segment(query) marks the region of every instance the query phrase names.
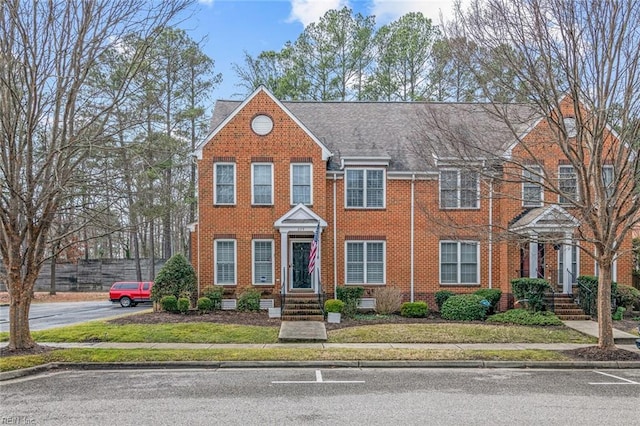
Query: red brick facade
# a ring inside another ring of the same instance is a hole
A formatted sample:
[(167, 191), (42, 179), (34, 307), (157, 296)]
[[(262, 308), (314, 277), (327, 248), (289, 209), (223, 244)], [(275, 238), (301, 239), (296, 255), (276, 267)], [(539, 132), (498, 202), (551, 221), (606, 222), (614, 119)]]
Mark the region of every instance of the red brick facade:
[[(312, 134), (293, 114), (263, 89), (259, 89), (220, 123), (201, 147), (198, 157), (198, 191), (199, 217), (192, 233), (192, 262), (198, 274), (199, 289), (216, 283), (215, 241), (233, 241), (235, 245), (234, 282), (225, 284), (229, 298), (251, 288), (257, 288), (265, 294), (276, 294), (293, 291), (292, 260), (293, 241), (311, 241), (317, 221), (321, 221), (320, 253), (318, 260), (321, 291), (331, 296), (335, 287), (347, 284), (346, 245), (351, 242), (353, 249), (371, 250), (371, 259), (375, 259), (378, 248), (383, 250), (383, 283), (352, 283), (366, 287), (365, 297), (375, 297), (375, 289), (385, 285), (400, 288), (407, 300), (425, 300), (435, 308), (433, 293), (446, 288), (460, 294), (487, 287), (500, 288), (506, 296), (510, 293), (510, 280), (522, 274), (521, 244), (501, 237), (523, 209), (521, 197), (507, 195), (521, 193), (521, 183), (508, 184), (479, 179), (480, 199), (476, 208), (441, 209), (439, 173), (419, 171), (391, 171), (384, 157), (375, 158), (369, 153), (363, 153), (361, 165), (356, 158), (343, 156), (342, 168), (328, 168), (331, 150), (323, 144), (321, 136)], [(346, 203), (346, 167), (361, 170), (383, 170), (384, 196), (383, 206), (374, 208), (347, 208)], [(461, 250), (474, 248), (455, 244), (467, 241), (474, 242), (477, 252), (477, 276), (472, 283), (441, 283), (443, 242), (461, 258)], [(303, 208), (291, 204), (291, 163), (312, 165), (312, 203)], [(528, 142), (539, 141), (538, 159), (544, 158), (544, 167), (556, 174), (563, 157), (549, 141), (553, 136), (543, 120), (526, 135)], [(214, 163), (232, 164), (235, 171), (235, 202), (230, 205), (218, 205), (214, 199)], [(272, 203), (267, 205), (252, 204), (252, 164), (272, 165)], [(254, 282), (253, 269), (256, 261), (253, 241), (272, 241), (273, 282)], [(558, 282), (558, 244), (544, 243), (544, 275), (554, 284)], [(620, 283), (631, 284), (631, 255), (624, 250), (616, 265), (616, 278)], [(252, 130), (252, 120), (260, 114), (271, 118), (274, 128), (262, 137)], [(579, 255), (578, 274), (594, 274), (595, 261), (585, 255)], [(379, 280), (378, 265), (364, 265), (374, 271), (373, 280)], [(512, 156), (529, 156), (514, 146)], [(509, 297), (503, 297), (502, 307), (507, 308)]]

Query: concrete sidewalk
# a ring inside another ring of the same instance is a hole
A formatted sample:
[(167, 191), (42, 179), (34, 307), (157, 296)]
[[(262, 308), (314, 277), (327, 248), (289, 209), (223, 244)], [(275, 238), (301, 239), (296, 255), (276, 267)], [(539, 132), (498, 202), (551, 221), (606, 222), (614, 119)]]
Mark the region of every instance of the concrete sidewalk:
[[(563, 321), (564, 325), (589, 336), (598, 337), (599, 329), (599, 324), (595, 321), (588, 320), (584, 321)], [(638, 336), (613, 328), (614, 341), (616, 345), (632, 345), (635, 349), (635, 342)]]

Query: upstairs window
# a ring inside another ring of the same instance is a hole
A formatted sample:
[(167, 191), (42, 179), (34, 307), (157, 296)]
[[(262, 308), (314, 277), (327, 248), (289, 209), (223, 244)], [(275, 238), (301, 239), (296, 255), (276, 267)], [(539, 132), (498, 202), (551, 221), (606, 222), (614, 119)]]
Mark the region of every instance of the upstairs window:
[(612, 165), (604, 165), (602, 171), (602, 177), (604, 186), (605, 186), (607, 197), (610, 198), (613, 194), (615, 188), (614, 185), (614, 169)]
[(479, 180), (477, 172), (466, 170), (442, 170), (440, 173), (440, 206), (444, 209), (474, 209), (479, 207)]
[(254, 163), (252, 166), (252, 204), (257, 205), (273, 205), (273, 164), (269, 163)]
[(540, 166), (531, 166), (523, 170), (522, 179), (523, 179), (522, 188), (523, 207), (537, 207), (542, 205), (543, 197), (543, 189), (541, 185), (542, 177), (542, 170)]
[(310, 205), (312, 204), (312, 164), (291, 164), (291, 204), (295, 205), (299, 204)]
[(560, 204), (567, 204), (577, 200), (578, 195), (577, 186), (577, 178), (573, 166), (560, 166), (558, 174), (558, 188), (560, 192), (558, 200)]
[(214, 163), (214, 204), (221, 205), (232, 205), (236, 202), (235, 179), (236, 181), (235, 165), (234, 163)]
[(385, 176), (384, 169), (346, 169), (346, 206), (350, 208), (384, 208), (385, 204)]

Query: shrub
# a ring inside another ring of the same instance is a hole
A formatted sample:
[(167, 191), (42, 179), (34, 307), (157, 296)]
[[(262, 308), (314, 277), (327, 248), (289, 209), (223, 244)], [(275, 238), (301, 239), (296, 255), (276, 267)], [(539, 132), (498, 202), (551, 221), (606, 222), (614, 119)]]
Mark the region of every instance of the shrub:
[(336, 298), (344, 302), (343, 315), (346, 317), (350, 318), (354, 317), (358, 310), (358, 307), (363, 294), (364, 294), (364, 288), (359, 286), (342, 287), (338, 286), (336, 293)]
[(237, 310), (242, 311), (260, 311), (260, 298), (261, 292), (254, 290), (247, 290), (241, 294), (238, 298), (237, 305)]
[(513, 292), (517, 301), (524, 301), (527, 309), (533, 312), (541, 311), (546, 309), (544, 298), (544, 293), (552, 291), (550, 284), (544, 279), (536, 278), (518, 278), (511, 281)]
[(177, 308), (179, 312), (183, 313), (183, 314), (188, 312), (190, 307), (190, 301), (188, 298), (182, 297), (178, 299), (177, 300)]
[(375, 309), (376, 313), (384, 315), (391, 314), (399, 311), (402, 305), (402, 293), (397, 287), (385, 287), (384, 288), (376, 289), (375, 293), (376, 303), (376, 307)]
[(615, 298), (617, 306), (621, 306), (626, 308), (628, 310), (633, 310), (634, 308), (640, 310), (640, 290), (630, 286), (618, 284), (616, 290)]
[(505, 323), (521, 325), (553, 326), (558, 325), (562, 325), (562, 321), (553, 313), (549, 311), (532, 312), (522, 309), (512, 309), (505, 312), (493, 315), (487, 318), (487, 322)]
[(428, 306), (426, 302), (422, 301), (418, 301), (416, 302), (406, 302), (402, 304), (400, 311), (400, 315), (404, 317), (415, 318), (423, 318), (427, 316), (428, 312)]
[(190, 292), (190, 294), (196, 294), (196, 277), (194, 269), (189, 263), (184, 255), (180, 254), (176, 254), (170, 258), (160, 270), (155, 279), (151, 294), (151, 300), (156, 301), (160, 300), (167, 295), (173, 295), (178, 299), (183, 292)]
[(435, 293), (435, 297), (436, 303), (438, 307), (438, 311), (442, 312), (442, 307), (443, 305), (450, 297), (455, 295), (455, 293), (449, 290), (440, 290)]
[(210, 285), (205, 287), (202, 291), (202, 296), (207, 298), (211, 300), (212, 304), (211, 310), (217, 310), (221, 309), (221, 305), (224, 291), (224, 288), (220, 286), (212, 286)]
[(209, 312), (213, 310), (213, 303), (211, 299), (207, 297), (200, 297), (197, 302), (197, 306), (198, 310), (202, 313)]
[(325, 312), (337, 313), (341, 313), (343, 311), (344, 307), (344, 302), (338, 299), (329, 299), (325, 301), (324, 306)]
[(619, 306), (616, 310), (612, 315), (612, 319), (616, 321), (619, 321), (623, 319), (624, 313), (627, 310), (623, 307)]
[(160, 304), (163, 310), (169, 312), (177, 312), (178, 310), (178, 304), (176, 296), (172, 295), (168, 295), (163, 297), (160, 301)]
[(494, 289), (485, 288), (477, 290), (473, 293), (481, 296), (485, 299), (490, 303), (490, 307), (488, 311), (488, 315), (497, 312), (498, 305), (501, 298), (502, 292), (500, 289)]
[(482, 320), (486, 317), (486, 313), (489, 306), (489, 303), (481, 296), (473, 294), (466, 294), (462, 295), (456, 295), (449, 298), (443, 305), (441, 313), (442, 318), (450, 320), (469, 321), (478, 320)]
[[(578, 301), (581, 308), (589, 315), (596, 316), (598, 305), (597, 301), (598, 297), (598, 277), (584, 275), (578, 277), (577, 280), (579, 291)], [(611, 300), (612, 308), (616, 305), (617, 283), (612, 282), (611, 287)]]

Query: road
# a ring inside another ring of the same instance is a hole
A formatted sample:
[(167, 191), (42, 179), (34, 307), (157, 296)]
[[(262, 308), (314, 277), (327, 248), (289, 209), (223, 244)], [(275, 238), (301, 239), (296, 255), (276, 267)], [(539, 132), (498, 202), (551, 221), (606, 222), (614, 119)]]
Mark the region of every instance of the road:
[[(93, 302), (70, 302), (42, 303), (32, 304), (30, 310), (30, 328), (32, 331), (41, 330), (80, 323), (92, 320), (107, 318), (128, 313), (131, 313), (152, 308), (150, 304), (141, 304), (132, 308), (123, 308), (117, 303), (91, 301)], [(9, 331), (9, 321), (8, 323), (9, 310), (8, 306), (0, 306), (0, 331)]]
[(356, 424), (379, 425), (401, 424), (466, 425), (568, 425), (637, 424), (639, 412), (640, 370), (432, 369), (313, 369), (292, 368), (284, 369), (150, 370), (59, 371), (0, 383), (0, 423), (19, 418), (21, 424), (164, 425), (187, 424), (193, 425), (220, 424), (254, 425), (263, 424)]

